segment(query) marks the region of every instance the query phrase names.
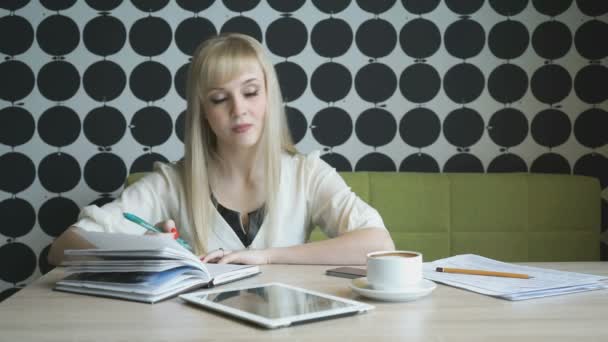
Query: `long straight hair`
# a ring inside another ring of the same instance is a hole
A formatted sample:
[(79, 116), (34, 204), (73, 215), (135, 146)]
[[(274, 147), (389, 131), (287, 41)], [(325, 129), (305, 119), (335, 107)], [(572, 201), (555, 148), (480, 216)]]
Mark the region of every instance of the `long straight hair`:
[(185, 152), (182, 171), (186, 193), (187, 207), (192, 225), (191, 230), (195, 252), (199, 254), (207, 253), (209, 234), (212, 229), (214, 209), (211, 199), (210, 174), (210, 166), (218, 161), (217, 138), (206, 119), (203, 104), (210, 89), (223, 84), (237, 77), (255, 62), (263, 71), (266, 90), (267, 105), (259, 147), (263, 161), (265, 188), (265, 227), (269, 229), (266, 244), (271, 245), (277, 228), (274, 224), (281, 171), (281, 158), (284, 152), (291, 154), (297, 153), (288, 130), (282, 96), (274, 67), (265, 54), (264, 49), (258, 41), (246, 35), (231, 33), (218, 35), (202, 43), (195, 51), (189, 68), (187, 84), (187, 107), (185, 125)]

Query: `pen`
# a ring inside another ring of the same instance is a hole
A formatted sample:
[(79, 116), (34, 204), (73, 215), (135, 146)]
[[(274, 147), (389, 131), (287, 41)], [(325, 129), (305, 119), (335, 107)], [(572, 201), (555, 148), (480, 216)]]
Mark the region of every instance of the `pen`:
[(491, 276), (504, 277), (515, 278), (528, 279), (532, 277), (526, 274), (513, 273), (503, 272), (490, 271), (469, 269), (451, 268), (441, 267), (437, 267), (435, 272), (454, 273), (463, 274), (478, 275)]
[[(142, 227), (150, 231), (158, 233), (163, 233), (161, 230), (154, 226), (137, 216), (133, 214), (124, 212), (123, 215), (126, 219), (137, 224)], [(192, 251), (192, 249), (188, 244), (186, 241), (181, 238), (177, 238), (176, 241), (181, 245), (187, 249)]]

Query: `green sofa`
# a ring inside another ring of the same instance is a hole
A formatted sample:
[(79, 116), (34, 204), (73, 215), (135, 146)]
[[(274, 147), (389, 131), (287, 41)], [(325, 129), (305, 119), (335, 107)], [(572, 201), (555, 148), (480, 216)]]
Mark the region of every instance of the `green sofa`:
[[(512, 173), (483, 174), (479, 173), (403, 173), (381, 172), (343, 172), (342, 175), (353, 191), (379, 211), (396, 244), (397, 249), (419, 251), (423, 253), (425, 262), (458, 254), (472, 253), (505, 261), (576, 261), (600, 259), (600, 187), (597, 179), (583, 176), (542, 174)], [(324, 238), (318, 228), (311, 235), (312, 242)], [(129, 183), (140, 176), (134, 174), (129, 177)]]
[[(459, 173), (401, 173), (356, 172), (341, 174), (354, 191), (379, 211), (392, 235), (398, 249), (421, 251), (427, 261), (463, 253), (473, 253), (505, 261), (538, 261), (599, 260), (600, 234), (600, 185), (595, 178), (580, 176), (518, 173), (487, 174)], [(319, 239), (320, 233), (314, 232), (312, 239)]]

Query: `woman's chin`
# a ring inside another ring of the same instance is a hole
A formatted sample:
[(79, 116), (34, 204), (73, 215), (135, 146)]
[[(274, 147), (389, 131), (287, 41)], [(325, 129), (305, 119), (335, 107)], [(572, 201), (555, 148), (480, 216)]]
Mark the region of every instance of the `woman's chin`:
[(243, 137), (240, 139), (236, 139), (230, 144), (233, 149), (247, 149), (247, 150), (256, 148), (258, 145), (258, 141), (260, 140), (256, 139)]

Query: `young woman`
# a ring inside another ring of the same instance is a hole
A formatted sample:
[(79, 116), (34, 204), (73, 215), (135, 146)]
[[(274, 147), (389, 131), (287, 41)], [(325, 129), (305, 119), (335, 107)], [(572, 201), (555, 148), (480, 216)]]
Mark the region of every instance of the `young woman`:
[[(274, 68), (261, 46), (255, 39), (239, 34), (225, 34), (207, 40), (194, 53), (188, 76), (185, 155), (182, 161), (169, 165), (157, 164), (154, 171), (124, 190), (118, 199), (100, 208), (93, 205), (83, 209), (77, 222), (54, 242), (49, 254), (51, 264), (60, 264), (65, 249), (91, 247), (73, 230), (77, 228), (99, 231), (144, 234), (144, 229), (123, 218), (123, 212), (132, 212), (168, 232), (176, 226), (180, 234), (206, 262), (257, 264), (274, 263), (332, 264), (363, 264), (368, 251), (394, 249), (394, 245), (377, 211), (357, 197), (333, 168), (320, 159), (318, 151), (305, 156), (296, 152), (288, 132), (282, 99)], [(306, 243), (314, 225), (319, 225), (330, 240)]]

